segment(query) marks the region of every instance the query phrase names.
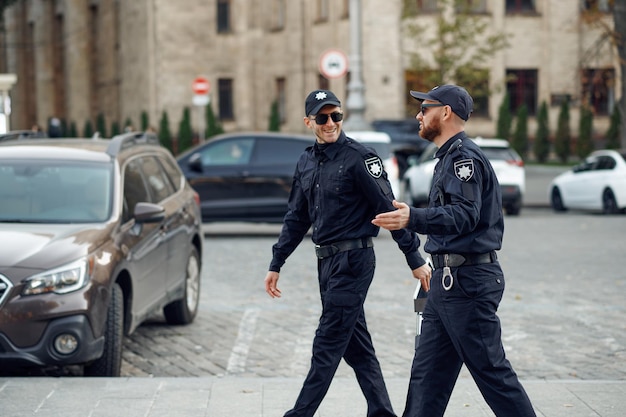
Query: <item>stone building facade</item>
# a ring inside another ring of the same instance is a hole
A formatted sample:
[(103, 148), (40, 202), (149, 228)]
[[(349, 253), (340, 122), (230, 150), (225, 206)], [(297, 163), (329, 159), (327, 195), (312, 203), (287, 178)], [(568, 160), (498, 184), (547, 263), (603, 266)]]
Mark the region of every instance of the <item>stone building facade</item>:
[[(168, 114), (171, 130), (175, 133), (185, 107), (190, 108), (194, 128), (203, 127), (202, 107), (192, 105), (192, 80), (201, 74), (211, 82), (211, 106), (226, 131), (267, 130), (273, 101), (278, 101), (283, 131), (303, 132), (303, 99), (312, 88), (330, 88), (346, 99), (349, 76), (328, 79), (320, 74), (320, 57), (327, 49), (339, 49), (352, 59), (350, 36), (350, 4), (360, 4), (362, 28), (361, 59), (365, 88), (366, 120), (414, 117), (418, 105), (409, 98), (408, 89), (420, 85), (420, 74), (412, 70), (411, 54), (415, 52), (432, 59), (437, 0), (179, 0), (23, 0), (5, 11), (5, 33), (0, 39), (0, 72), (16, 73), (18, 81), (11, 91), (12, 105), (11, 124), (14, 129), (29, 128), (34, 122), (45, 126), (52, 116), (81, 127), (103, 114), (108, 124), (130, 120), (138, 126), (142, 112), (148, 115), (150, 125), (157, 127), (164, 112)], [(482, 110), (474, 114), (467, 128), (470, 134), (491, 136), (495, 133), (498, 110), (506, 91), (512, 94), (515, 106), (523, 102), (531, 105), (529, 132), (534, 134), (534, 113), (542, 101), (549, 103), (551, 127), (554, 131), (560, 103), (565, 99), (572, 104), (572, 132), (577, 132), (577, 108), (589, 101), (595, 109), (594, 129), (604, 133), (620, 84), (618, 55), (599, 29), (583, 22), (584, 10), (593, 6), (606, 11), (603, 21), (611, 27), (610, 0), (468, 0), (475, 14), (488, 23), (490, 33), (509, 33), (509, 46), (484, 61), (471, 64), (485, 71), (489, 93), (481, 100)], [(417, 37), (406, 26), (416, 24), (424, 30)]]

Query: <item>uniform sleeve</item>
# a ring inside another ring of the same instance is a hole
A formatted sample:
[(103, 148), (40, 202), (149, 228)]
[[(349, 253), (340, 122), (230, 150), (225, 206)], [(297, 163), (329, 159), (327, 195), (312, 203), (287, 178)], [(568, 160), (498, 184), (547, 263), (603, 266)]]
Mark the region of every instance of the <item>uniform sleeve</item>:
[(434, 200), (428, 208), (411, 208), (411, 214), (408, 228), (419, 233), (439, 235), (457, 235), (469, 233), (475, 229), (480, 219), (483, 189), (484, 167), (480, 159), (461, 156), (445, 165), (442, 177), (439, 181), (434, 180), (433, 186), (429, 199)]
[[(369, 154), (363, 157), (363, 164), (357, 164), (355, 171), (357, 182), (359, 186), (371, 205), (374, 209), (376, 214), (396, 210), (392, 203), (394, 198), (390, 183), (384, 170), (382, 160), (374, 154)], [(420, 244), (419, 238), (416, 233), (406, 229), (402, 229), (390, 232), (392, 236), (405, 256), (407, 263), (411, 269), (415, 269), (425, 264), (425, 261), (418, 251)]]
[(300, 176), (297, 168), (289, 197), (288, 210), (284, 218), (283, 225), (277, 243), (273, 245), (272, 250), (273, 256), (269, 268), (270, 271), (279, 272), (286, 260), (293, 252), (303, 239), (310, 227), (311, 223), (308, 212), (308, 203), (300, 180)]

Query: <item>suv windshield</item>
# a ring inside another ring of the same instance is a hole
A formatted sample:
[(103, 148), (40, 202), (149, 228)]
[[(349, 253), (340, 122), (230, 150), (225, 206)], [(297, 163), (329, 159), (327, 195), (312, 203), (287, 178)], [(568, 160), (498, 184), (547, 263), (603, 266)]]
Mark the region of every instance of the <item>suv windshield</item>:
[(111, 184), (111, 165), (96, 163), (79, 163), (52, 161), (20, 161), (13, 160), (0, 162), (0, 222), (48, 223), (80, 223), (105, 221), (110, 217), (112, 201)]

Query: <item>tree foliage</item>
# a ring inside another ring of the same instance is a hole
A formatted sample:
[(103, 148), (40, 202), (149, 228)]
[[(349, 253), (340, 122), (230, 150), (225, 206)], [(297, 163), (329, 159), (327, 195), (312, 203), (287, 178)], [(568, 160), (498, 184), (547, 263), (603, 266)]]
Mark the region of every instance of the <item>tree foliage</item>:
[(88, 138), (92, 137), (94, 133), (94, 129), (91, 120), (87, 120), (85, 123), (83, 131), (83, 137)]
[(173, 146), (172, 135), (169, 124), (169, 120), (167, 112), (164, 110), (161, 117), (159, 127), (158, 136), (160, 144), (172, 152), (173, 152)]
[[(439, 11), (436, 22), (436, 30), (434, 38), (426, 35), (427, 29), (414, 22), (407, 25), (407, 31), (412, 38), (420, 40), (420, 44), (429, 45), (427, 56), (418, 52), (412, 53), (412, 69), (425, 75), (424, 83), (428, 85), (435, 85), (458, 82), (462, 78), (465, 88), (475, 96), (484, 96), (489, 94), (488, 87), (484, 79), (484, 71), (480, 70), (478, 63), (487, 62), (498, 51), (509, 46), (508, 40), (509, 35), (503, 32), (497, 33), (490, 33), (493, 27), (489, 20), (470, 12), (471, 3), (455, 0), (439, 0)], [(416, 2), (411, 0), (404, 0), (404, 17), (409, 18), (417, 14)]]
[(513, 119), (510, 110), (510, 97), (508, 93), (506, 93), (502, 102), (499, 108), (499, 111), (497, 123), (497, 129), (496, 136), (503, 139), (508, 140), (510, 138)]
[(190, 111), (189, 107), (185, 106), (183, 110), (183, 115), (181, 120), (179, 123), (178, 136), (178, 140), (177, 153), (181, 153), (188, 149), (192, 146), (193, 140), (193, 133), (191, 124)]
[(550, 150), (549, 116), (548, 111), (548, 107), (546, 101), (543, 101), (540, 106), (539, 112), (537, 116), (537, 129), (533, 146), (533, 152), (536, 160), (541, 163), (545, 163), (548, 159)]
[(280, 116), (279, 112), (278, 101), (276, 100), (272, 102), (270, 114), (268, 127), (268, 131), (276, 131), (276, 132), (280, 131)]
[(108, 137), (107, 134), (106, 122), (105, 117), (103, 113), (99, 113), (97, 116), (96, 121), (96, 131), (99, 133), (100, 137)]
[(571, 134), (570, 127), (570, 117), (569, 102), (564, 99), (560, 109), (558, 120), (554, 146), (556, 155), (562, 163), (567, 163), (570, 153)]
[(610, 117), (610, 124), (608, 129), (606, 133), (606, 140), (605, 147), (608, 149), (616, 149), (620, 148), (620, 114), (619, 109), (617, 103), (614, 107)]
[(528, 110), (526, 105), (522, 104), (518, 109), (516, 115), (516, 120), (515, 129), (511, 146), (521, 155), (523, 159), (527, 158), (528, 149), (529, 145), (528, 130)]
[(579, 159), (583, 159), (592, 151), (594, 147), (592, 135), (593, 127), (593, 114), (591, 110), (587, 105), (583, 105), (580, 110), (581, 113), (579, 123), (579, 135), (576, 144), (576, 153)]
[(205, 117), (206, 123), (205, 138), (209, 138), (219, 134), (223, 133), (224, 131), (221, 125), (215, 115), (212, 108), (212, 103), (211, 102), (206, 106)]

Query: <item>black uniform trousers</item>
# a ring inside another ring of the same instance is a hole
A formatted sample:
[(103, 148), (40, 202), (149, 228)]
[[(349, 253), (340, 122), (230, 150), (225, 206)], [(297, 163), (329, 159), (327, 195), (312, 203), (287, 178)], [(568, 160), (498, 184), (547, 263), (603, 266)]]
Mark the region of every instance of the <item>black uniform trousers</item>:
[(375, 264), (374, 248), (364, 248), (342, 252), (330, 257), (318, 260), (318, 274), (322, 304), (322, 313), (313, 343), (311, 366), (293, 410), (286, 412), (285, 417), (312, 417), (316, 411), (328, 390), (340, 361), (343, 357), (347, 364), (353, 368), (358, 382), (367, 402), (367, 417), (386, 417), (395, 416), (392, 407), (366, 323), (363, 305), (374, 274)]
[(498, 417), (536, 417), (535, 412), (527, 395), (505, 355), (501, 339), (501, 325), (496, 313), (503, 294), (505, 283), (502, 271), (498, 262), (451, 269), (454, 280), (451, 290), (445, 291), (442, 285), (443, 270), (439, 268), (433, 272), (430, 289), (424, 312), (420, 340), (414, 356), (406, 405), (403, 417), (438, 417), (443, 416), (463, 363), (465, 364), (489, 406)]

